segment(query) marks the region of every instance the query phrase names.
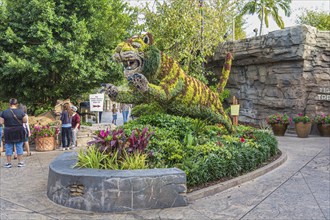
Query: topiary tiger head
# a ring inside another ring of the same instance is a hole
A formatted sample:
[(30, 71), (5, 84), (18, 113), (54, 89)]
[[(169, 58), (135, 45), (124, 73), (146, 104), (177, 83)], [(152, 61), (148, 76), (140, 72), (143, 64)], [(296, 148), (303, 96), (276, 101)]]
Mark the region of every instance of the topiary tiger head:
[(122, 62), (125, 68), (124, 70), (124, 74), (126, 78), (130, 76), (135, 73), (139, 73), (145, 75), (148, 80), (151, 81), (157, 76), (157, 72), (160, 66), (160, 51), (153, 45), (154, 41), (152, 36), (149, 32), (145, 34), (140, 36), (134, 36), (124, 42), (119, 43), (116, 48), (113, 58), (119, 62)]

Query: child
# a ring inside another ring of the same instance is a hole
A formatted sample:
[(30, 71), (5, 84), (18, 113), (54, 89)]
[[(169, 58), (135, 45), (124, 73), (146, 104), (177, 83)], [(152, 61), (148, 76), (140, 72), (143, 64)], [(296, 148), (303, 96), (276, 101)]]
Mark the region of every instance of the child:
[(117, 111), (118, 111), (115, 104), (113, 104), (112, 113), (113, 118), (112, 123), (116, 125), (117, 115)]

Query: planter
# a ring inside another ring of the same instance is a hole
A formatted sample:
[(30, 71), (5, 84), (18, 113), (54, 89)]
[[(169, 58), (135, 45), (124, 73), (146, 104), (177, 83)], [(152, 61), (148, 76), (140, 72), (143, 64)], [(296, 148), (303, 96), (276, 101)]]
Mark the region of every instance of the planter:
[(288, 126), (288, 124), (271, 124), (272, 129), (275, 136), (284, 136)]
[(53, 137), (37, 137), (35, 140), (36, 147), (36, 151), (50, 151), (55, 149), (55, 138)]
[(308, 122), (309, 123), (298, 122), (300, 123), (295, 123), (295, 127), (296, 131), (298, 137), (303, 138), (307, 138), (309, 135), (311, 131), (312, 123)]
[(330, 124), (318, 124), (317, 127), (319, 131), (321, 136), (328, 137), (330, 137)]

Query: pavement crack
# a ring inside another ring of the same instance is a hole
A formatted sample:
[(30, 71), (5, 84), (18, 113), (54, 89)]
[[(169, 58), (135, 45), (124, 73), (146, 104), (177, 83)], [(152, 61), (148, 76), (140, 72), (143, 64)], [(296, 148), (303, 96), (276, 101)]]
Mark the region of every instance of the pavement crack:
[[(58, 219), (56, 218), (55, 218), (49, 215), (45, 214), (39, 212), (29, 208), (25, 206), (19, 205), (21, 204), (16, 203), (4, 198), (0, 198), (3, 200), (9, 203), (13, 204), (17, 206), (25, 209), (34, 214), (36, 214), (48, 217), (50, 219)], [(23, 213), (25, 211), (19, 211), (16, 209), (15, 208), (15, 212), (19, 212)]]
[[(255, 205), (252, 208), (239, 218), (239, 220), (243, 219), (246, 216), (251, 212), (263, 202), (276, 191), (286, 183), (293, 177), (298, 173), (301, 173), (301, 170), (304, 168), (319, 155), (322, 151), (326, 149), (327, 148), (324, 148), (321, 150), (313, 157), (303, 165), (300, 169), (295, 172), (288, 178), (282, 183), (267, 195), (259, 202)], [(322, 214), (324, 215), (323, 211)]]
[(314, 199), (314, 200), (317, 204), (325, 219), (327, 219), (327, 218), (324, 212), (323, 213), (323, 209), (321, 208), (319, 203), (311, 189), (310, 186), (307, 181), (303, 173), (301, 172), (299, 172), (303, 178), (304, 181), (312, 195)]

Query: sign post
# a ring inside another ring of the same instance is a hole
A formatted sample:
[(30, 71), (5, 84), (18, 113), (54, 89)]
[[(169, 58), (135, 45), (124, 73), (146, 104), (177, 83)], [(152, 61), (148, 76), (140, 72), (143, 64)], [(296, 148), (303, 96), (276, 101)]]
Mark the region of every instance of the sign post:
[(234, 96), (232, 100), (231, 110), (231, 114), (233, 122), (233, 125), (238, 125), (238, 121), (239, 109), (239, 105), (236, 97)]
[(104, 94), (91, 94), (89, 95), (90, 105), (90, 111), (91, 111), (97, 112), (98, 116), (97, 114), (97, 123), (99, 123), (99, 112), (102, 112), (103, 110)]

